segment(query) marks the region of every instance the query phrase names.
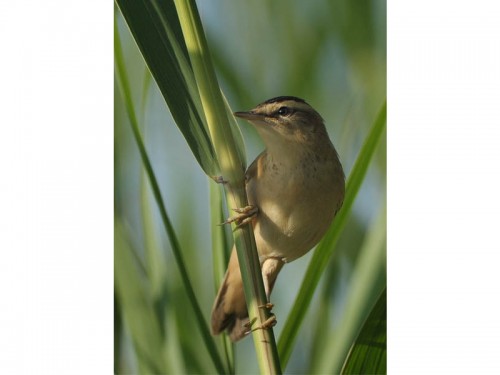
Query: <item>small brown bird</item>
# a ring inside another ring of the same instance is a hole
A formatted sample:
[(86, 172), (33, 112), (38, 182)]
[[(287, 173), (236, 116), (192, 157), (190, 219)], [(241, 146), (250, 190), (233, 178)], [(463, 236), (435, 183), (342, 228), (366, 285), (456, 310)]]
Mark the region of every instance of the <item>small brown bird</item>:
[[(322, 117), (302, 99), (290, 96), (283, 96), (267, 100), (248, 112), (236, 112), (235, 116), (245, 119), (254, 125), (265, 144), (266, 148), (249, 167), (246, 173), (246, 188), (249, 204), (257, 208), (257, 214), (251, 219), (261, 266), (265, 289), (268, 301), (277, 277), (283, 265), (302, 256), (318, 243), (325, 233), (343, 202), (345, 186), (345, 176), (337, 153), (328, 136)], [(237, 255), (233, 248), (226, 274), (213, 306), (211, 322), (213, 335), (226, 330), (233, 342), (244, 337), (248, 330), (248, 314)]]

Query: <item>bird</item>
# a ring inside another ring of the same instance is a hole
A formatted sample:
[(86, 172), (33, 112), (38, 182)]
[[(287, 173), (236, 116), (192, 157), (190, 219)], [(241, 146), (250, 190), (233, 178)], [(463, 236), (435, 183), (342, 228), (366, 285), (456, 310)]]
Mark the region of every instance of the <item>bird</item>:
[[(245, 173), (245, 185), (249, 206), (239, 212), (249, 213), (244, 221), (252, 225), (261, 267), (266, 295), (268, 302), (278, 274), (284, 265), (304, 255), (316, 245), (326, 232), (343, 203), (345, 188), (345, 176), (338, 154), (329, 137), (322, 116), (303, 99), (293, 96), (280, 96), (265, 101), (249, 111), (233, 113), (236, 117), (246, 120), (254, 126), (265, 145), (265, 150), (254, 160)], [(249, 334), (248, 314), (237, 255), (233, 246), (225, 276), (214, 302), (211, 317), (211, 331), (214, 336), (226, 331), (234, 343)]]

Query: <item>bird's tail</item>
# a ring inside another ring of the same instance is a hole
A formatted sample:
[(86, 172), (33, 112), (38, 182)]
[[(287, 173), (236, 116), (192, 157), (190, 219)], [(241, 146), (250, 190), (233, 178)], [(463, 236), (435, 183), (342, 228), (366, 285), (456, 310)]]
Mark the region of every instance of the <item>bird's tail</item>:
[(212, 311), (211, 322), (212, 334), (217, 335), (226, 330), (233, 342), (240, 340), (246, 335), (250, 328), (244, 325), (248, 322), (248, 313), (243, 289), (243, 285), (237, 255), (235, 249), (233, 248), (227, 270), (223, 281), (215, 300)]

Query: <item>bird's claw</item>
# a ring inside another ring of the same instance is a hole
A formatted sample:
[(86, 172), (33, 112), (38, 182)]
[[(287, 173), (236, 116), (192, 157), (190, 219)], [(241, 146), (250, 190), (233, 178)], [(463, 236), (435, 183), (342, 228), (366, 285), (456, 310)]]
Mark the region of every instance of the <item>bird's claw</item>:
[(250, 205), (242, 208), (236, 208), (232, 210), (239, 214), (234, 216), (227, 219), (227, 220), (220, 224), (221, 225), (229, 224), (234, 222), (237, 224), (235, 230), (247, 224), (252, 221), (253, 217), (257, 214), (258, 210), (259, 209), (255, 206)]
[(252, 332), (259, 329), (269, 329), (273, 327), (277, 324), (277, 320), (275, 315), (273, 314), (264, 322), (263, 322), (261, 326), (254, 328), (250, 331)]
[(252, 319), (252, 320), (245, 323), (244, 327), (250, 329), (244, 333), (247, 335), (254, 331), (261, 329), (269, 329), (273, 327), (277, 324), (277, 320), (275, 315), (273, 313), (267, 320), (262, 323), (259, 327), (251, 328), (255, 322), (256, 322), (257, 318)]
[(262, 305), (258, 306), (259, 308), (266, 309), (270, 311), (271, 311), (274, 306), (274, 304), (269, 302), (267, 303), (266, 303)]

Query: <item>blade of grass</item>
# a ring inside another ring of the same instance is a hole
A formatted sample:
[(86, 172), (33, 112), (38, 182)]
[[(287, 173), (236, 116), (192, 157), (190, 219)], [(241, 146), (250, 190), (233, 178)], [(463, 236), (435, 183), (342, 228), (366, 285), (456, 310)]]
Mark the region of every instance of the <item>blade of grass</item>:
[(184, 287), (196, 316), (198, 325), (201, 332), (204, 343), (218, 372), (222, 373), (226, 372), (213, 340), (194, 292), (180, 248), (178, 240), (166, 210), (157, 180), (153, 170), (143, 142), (132, 101), (130, 90), (124, 64), (118, 29), (115, 21), (115, 52), (116, 76), (126, 107), (134, 137), (140, 152), (141, 159), (147, 174), (157, 204), (159, 209), (163, 225), (168, 236), (181, 277)]
[[(166, 271), (165, 260), (159, 250), (160, 248), (157, 242), (157, 237), (155, 231), (153, 214), (152, 209), (152, 204), (149, 193), (150, 189), (146, 172), (142, 168), (140, 180), (141, 215), (144, 233), (144, 239), (145, 259), (148, 277), (151, 282), (152, 293), (156, 301), (160, 301), (165, 285)], [(152, 81), (150, 71), (145, 67), (141, 107), (140, 112), (140, 123), (143, 125), (141, 130), (146, 140), (146, 117), (147, 113), (146, 109), (149, 90)]]
[[(329, 338), (331, 329), (329, 329), (332, 323), (332, 318), (335, 314), (336, 304), (335, 305), (336, 299), (332, 297), (339, 288), (339, 286), (341, 279), (337, 273), (338, 268), (334, 266), (331, 261), (328, 269), (325, 271), (324, 280), (319, 298), (315, 304), (315, 308), (311, 318), (313, 325), (309, 328), (312, 335), (311, 343), (308, 349), (310, 354), (309, 365), (312, 366), (320, 360)], [(304, 347), (304, 342), (297, 345)]]
[(210, 205), (212, 248), (213, 258), (214, 280), (214, 290), (216, 293), (224, 277), (230, 254), (231, 246), (226, 237), (225, 228), (219, 224), (225, 220), (224, 210), (223, 195), (220, 186), (214, 184), (210, 184)]
[(168, 363), (172, 371), (171, 374), (187, 374), (185, 357), (183, 354), (183, 349), (182, 345), (179, 345), (179, 337), (182, 337), (182, 333), (179, 332), (179, 328), (178, 323), (175, 317), (174, 309), (171, 308), (166, 310), (165, 319), (165, 330), (169, 333), (166, 338), (166, 356), (169, 360), (168, 359)]
[(298, 332), (314, 294), (315, 290), (332, 254), (335, 249), (335, 245), (339, 238), (342, 231), (345, 226), (356, 196), (363, 181), (367, 170), (376, 148), (386, 126), (386, 103), (384, 103), (366, 139), (347, 181), (345, 198), (343, 206), (323, 239), (318, 245), (312, 258), (298, 294), (289, 316), (286, 321), (278, 343), (278, 347), (283, 367), (288, 363)]
[(351, 349), (341, 371), (342, 374), (387, 374), (386, 346), (387, 338), (387, 296), (386, 289), (384, 289), (377, 302), (372, 310), (361, 331)]
[[(227, 182), (224, 186), (228, 194), (228, 202), (232, 208), (248, 206), (245, 188), (244, 177), (245, 162), (242, 158), (242, 150), (238, 149), (228, 121), (228, 116), (215, 73), (198, 12), (194, 0), (175, 0), (181, 26), (198, 87), (210, 134), (221, 170), (223, 179)], [(234, 232), (236, 247), (250, 319), (257, 318), (257, 324), (265, 322), (270, 316), (270, 312), (266, 309), (258, 308), (267, 302), (264, 290), (259, 260), (256, 249), (252, 228), (246, 226)], [(281, 369), (273, 331), (272, 329), (260, 329), (252, 331), (261, 374), (272, 374), (281, 373)]]
[(216, 175), (218, 170), (215, 154), (208, 132), (194, 78), (179, 24), (176, 10), (172, 1), (116, 0), (118, 6), (123, 15), (151, 73), (155, 80), (167, 104), (174, 119), (198, 162), (206, 173), (211, 176)]
[(154, 310), (152, 298), (149, 293), (149, 289), (144, 284), (145, 278), (137, 264), (136, 259), (124, 235), (125, 231), (120, 222), (115, 222), (115, 247), (114, 270), (116, 291), (124, 318), (131, 335), (141, 373), (166, 373), (166, 366), (162, 354), (162, 338), (160, 326)]
[(325, 345), (321, 360), (317, 361), (310, 372), (317, 373), (339, 373), (351, 347), (355, 340), (375, 303), (386, 285), (385, 271), (386, 251), (386, 213), (385, 208), (370, 230), (362, 246), (351, 277), (352, 281), (345, 307), (342, 321), (336, 331), (331, 334)]
[[(223, 280), (228, 262), (231, 248), (226, 235), (225, 227), (218, 225), (225, 220), (224, 213), (224, 206), (222, 189), (215, 184), (210, 184), (211, 224), (213, 264), (214, 278), (214, 291), (216, 293)], [(227, 365), (230, 374), (234, 373), (234, 350), (233, 345), (227, 335), (220, 336), (224, 350)]]
[(114, 373), (116, 374), (120, 373), (120, 363), (122, 354), (121, 347), (123, 327), (122, 314), (120, 306), (117, 295), (116, 289), (115, 287), (114, 296), (114, 362), (113, 360)]

